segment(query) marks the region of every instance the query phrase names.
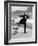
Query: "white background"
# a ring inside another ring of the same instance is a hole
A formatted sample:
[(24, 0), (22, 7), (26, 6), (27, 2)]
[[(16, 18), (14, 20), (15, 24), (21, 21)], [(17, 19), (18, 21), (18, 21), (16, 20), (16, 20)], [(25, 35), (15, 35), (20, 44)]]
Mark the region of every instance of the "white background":
[[(0, 0), (0, 46), (6, 46), (4, 45), (4, 0)], [(13, 46), (38, 46), (38, 43), (37, 44), (20, 44), (20, 45), (18, 44), (18, 45), (13, 45)], [(25, 0), (25, 1), (37, 1), (38, 2), (38, 0)], [(37, 21), (37, 26), (38, 26), (38, 21)], [(37, 13), (37, 17), (38, 17), (38, 13)], [(24, 0), (22, 0), (23, 2)], [(9, 46), (11, 46), (10, 44)], [(38, 33), (38, 31), (37, 32)], [(38, 36), (38, 34), (37, 35)], [(38, 39), (38, 37), (37, 38)], [(37, 10), (38, 11), (38, 10)], [(37, 18), (38, 19), (38, 18)], [(37, 29), (38, 30), (38, 29)], [(37, 41), (38, 41), (38, 40)]]

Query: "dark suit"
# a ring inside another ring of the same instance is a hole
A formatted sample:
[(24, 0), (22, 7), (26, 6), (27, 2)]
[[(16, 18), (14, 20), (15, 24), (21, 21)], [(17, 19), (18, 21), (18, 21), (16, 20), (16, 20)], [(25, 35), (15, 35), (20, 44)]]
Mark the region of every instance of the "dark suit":
[[(24, 15), (18, 16), (20, 17), (24, 17), (20, 20), (19, 24), (24, 24), (24, 33), (26, 33), (26, 20), (30, 17), (28, 16), (26, 14)], [(26, 19), (25, 17), (26, 16)]]

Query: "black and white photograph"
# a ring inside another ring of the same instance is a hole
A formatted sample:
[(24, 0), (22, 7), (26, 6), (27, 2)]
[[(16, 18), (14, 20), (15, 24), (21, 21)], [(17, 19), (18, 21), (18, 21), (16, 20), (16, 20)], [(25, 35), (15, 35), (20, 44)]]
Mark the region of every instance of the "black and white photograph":
[(12, 44), (10, 43), (14, 44), (15, 42), (15, 44), (24, 43), (37, 43), (37, 2), (30, 2), (16, 1), (17, 2), (13, 1), (9, 1), (11, 2), (8, 1), (6, 2), (5, 3), (5, 44), (9, 44), (7, 43)]

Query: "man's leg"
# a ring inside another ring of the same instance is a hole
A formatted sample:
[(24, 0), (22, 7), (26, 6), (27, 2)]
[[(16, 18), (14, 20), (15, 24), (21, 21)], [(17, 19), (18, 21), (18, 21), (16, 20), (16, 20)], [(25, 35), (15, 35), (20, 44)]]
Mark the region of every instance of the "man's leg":
[(26, 33), (26, 22), (24, 25), (24, 33)]

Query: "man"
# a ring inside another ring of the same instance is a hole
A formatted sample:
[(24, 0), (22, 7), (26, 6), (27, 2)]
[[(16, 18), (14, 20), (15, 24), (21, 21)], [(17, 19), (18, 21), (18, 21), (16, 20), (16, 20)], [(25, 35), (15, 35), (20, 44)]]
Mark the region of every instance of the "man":
[(24, 24), (24, 33), (26, 33), (26, 21), (29, 17), (29, 16), (25, 14), (23, 15), (18, 16), (20, 17), (24, 17), (20, 20), (19, 25), (21, 24)]
[[(23, 18), (19, 21), (20, 22), (16, 24), (20, 27), (21, 24), (25, 25), (24, 26), (24, 33), (26, 33), (26, 21), (29, 17), (29, 16), (25, 14), (25, 13), (24, 11), (24, 15), (20, 15), (18, 16)], [(16, 34), (18, 32), (16, 31), (13, 33)], [(18, 30), (18, 28), (14, 28), (17, 30)]]

